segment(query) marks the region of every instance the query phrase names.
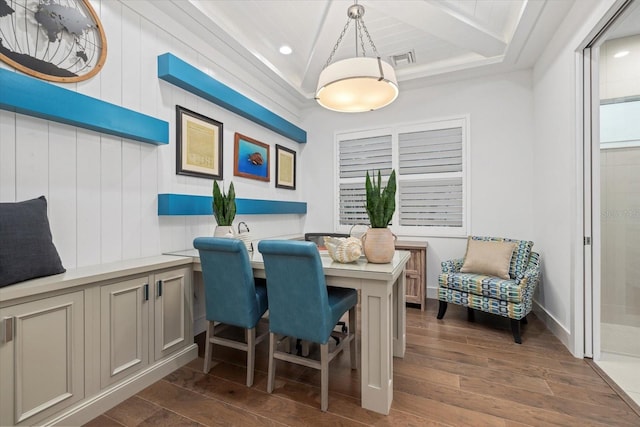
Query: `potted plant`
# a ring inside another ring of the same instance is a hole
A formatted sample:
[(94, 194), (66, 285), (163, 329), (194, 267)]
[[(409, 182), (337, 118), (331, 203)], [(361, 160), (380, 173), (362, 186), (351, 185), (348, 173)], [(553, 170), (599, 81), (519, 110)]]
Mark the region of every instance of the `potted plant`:
[(214, 181), (213, 190), (213, 200), (212, 205), (214, 216), (217, 222), (217, 226), (214, 232), (214, 237), (223, 237), (228, 234), (233, 234), (232, 223), (236, 214), (235, 191), (232, 181), (230, 184), (229, 189), (227, 194), (224, 193), (224, 189), (221, 191), (217, 181)]
[(377, 178), (371, 178), (368, 172), (366, 174), (366, 181), (365, 185), (366, 193), (366, 209), (369, 219), (371, 227), (362, 237), (363, 249), (368, 261), (372, 263), (387, 263), (391, 261), (394, 255), (395, 249), (395, 237), (391, 232), (388, 226), (393, 216), (395, 209), (396, 177), (395, 170), (391, 171), (386, 187), (382, 188), (381, 172), (379, 170)]

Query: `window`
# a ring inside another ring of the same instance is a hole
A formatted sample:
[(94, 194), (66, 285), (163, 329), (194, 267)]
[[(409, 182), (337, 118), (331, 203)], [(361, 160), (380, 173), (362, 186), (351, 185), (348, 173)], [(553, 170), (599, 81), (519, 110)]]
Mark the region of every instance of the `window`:
[(468, 116), (384, 129), (337, 134), (338, 170), (338, 229), (345, 231), (355, 224), (369, 224), (365, 208), (364, 178), (367, 171), (371, 174), (381, 170), (384, 182), (393, 168), (397, 172), (396, 212), (392, 221), (394, 232), (409, 235), (466, 235), (468, 214), (466, 171), (469, 166), (466, 157), (468, 141)]

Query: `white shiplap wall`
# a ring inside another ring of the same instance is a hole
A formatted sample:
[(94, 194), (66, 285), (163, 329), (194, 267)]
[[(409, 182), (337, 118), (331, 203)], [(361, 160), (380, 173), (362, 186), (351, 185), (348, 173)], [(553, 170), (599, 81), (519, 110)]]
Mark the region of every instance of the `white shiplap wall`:
[[(272, 145), (272, 178), (275, 171), (275, 143), (284, 145), (301, 153), (300, 145), (158, 79), (156, 65), (158, 54), (170, 52), (194, 65), (290, 121), (299, 124), (295, 102), (286, 93), (278, 94), (259, 79), (249, 77), (241, 60), (222, 45), (216, 46), (216, 39), (203, 40), (148, 1), (125, 2), (104, 0), (91, 2), (101, 20), (107, 36), (108, 56), (103, 70), (92, 79), (75, 84), (58, 84), (63, 87), (170, 122), (170, 145), (157, 146), (111, 136), (6, 111), (0, 109), (0, 202), (19, 201), (45, 195), (49, 203), (49, 218), (55, 244), (66, 268), (104, 263), (189, 248), (194, 237), (211, 234), (215, 223), (212, 216), (157, 217), (157, 194), (170, 192), (188, 194), (211, 195), (212, 180), (175, 175), (175, 105), (179, 104), (224, 123), (224, 166), (225, 188), (233, 178), (238, 197), (302, 201), (300, 183), (297, 191), (275, 189), (273, 178), (269, 184), (233, 176), (233, 134), (237, 131)], [(297, 234), (302, 232), (305, 216), (295, 215), (237, 216), (236, 223), (243, 220), (249, 223), (256, 238)], [(0, 67), (12, 69), (1, 62)]]

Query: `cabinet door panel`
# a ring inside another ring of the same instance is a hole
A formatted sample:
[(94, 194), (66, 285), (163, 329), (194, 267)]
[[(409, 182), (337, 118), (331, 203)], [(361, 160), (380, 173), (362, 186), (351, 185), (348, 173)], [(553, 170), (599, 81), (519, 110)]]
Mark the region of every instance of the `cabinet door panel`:
[(101, 386), (105, 387), (148, 365), (149, 303), (145, 298), (145, 287), (148, 283), (148, 277), (142, 277), (112, 284), (101, 286)]
[(68, 406), (84, 397), (84, 357), (83, 346), (84, 302), (82, 291), (5, 308), (0, 311), (0, 318), (12, 318), (14, 323), (14, 333), (13, 340), (0, 344), (0, 370), (2, 374), (2, 388), (0, 410), (0, 425), (13, 425), (21, 423), (32, 424), (54, 412)]
[(421, 277), (417, 275), (406, 274), (406, 292), (405, 290), (406, 297), (406, 302), (415, 303), (421, 304), (420, 298), (422, 294), (421, 290), (422, 282)]
[(160, 273), (155, 275), (155, 283), (156, 287), (154, 308), (155, 312), (155, 359), (157, 360), (189, 343), (192, 320), (190, 298), (190, 280), (191, 272), (189, 268)]
[(406, 283), (406, 303), (412, 303), (419, 304), (421, 309), (424, 310), (426, 286), (425, 280), (426, 276), (426, 246), (407, 245), (397, 242), (396, 249), (405, 250), (410, 251), (410, 257), (405, 267)]

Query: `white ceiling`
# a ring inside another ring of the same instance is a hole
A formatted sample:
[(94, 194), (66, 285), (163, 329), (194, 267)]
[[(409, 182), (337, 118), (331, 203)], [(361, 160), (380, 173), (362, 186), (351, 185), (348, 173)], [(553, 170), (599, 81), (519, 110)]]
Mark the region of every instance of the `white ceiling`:
[[(359, 4), (365, 7), (364, 21), (381, 57), (389, 61), (391, 56), (414, 51), (415, 64), (399, 64), (394, 67), (401, 87), (408, 82), (444, 76), (505, 71), (531, 67), (553, 35), (575, 0), (360, 0)], [(207, 22), (223, 31), (243, 48), (246, 55), (256, 59), (308, 100), (313, 97), (319, 75), (348, 19), (346, 9), (356, 1), (343, 0), (172, 0), (173, 4), (193, 16), (195, 10), (201, 14), (197, 19), (200, 23)], [(352, 22), (333, 60), (355, 56), (355, 30)], [(286, 56), (279, 53), (279, 49), (284, 43), (294, 49), (291, 55)], [(370, 48), (365, 38), (366, 56), (373, 56)]]

